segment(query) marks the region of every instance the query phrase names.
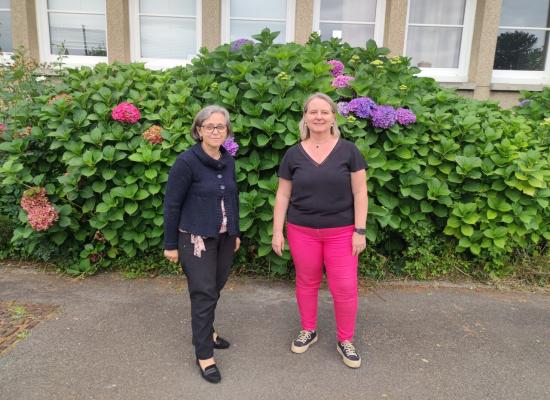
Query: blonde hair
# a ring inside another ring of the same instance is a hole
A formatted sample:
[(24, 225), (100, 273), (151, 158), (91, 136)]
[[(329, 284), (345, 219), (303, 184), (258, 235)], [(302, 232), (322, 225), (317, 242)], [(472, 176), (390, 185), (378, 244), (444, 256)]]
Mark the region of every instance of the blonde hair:
[(338, 138), (340, 136), (340, 132), (336, 120), (337, 106), (335, 102), (327, 95), (323, 93), (318, 92), (309, 96), (306, 100), (304, 104), (303, 111), (303, 115), (301, 120), (299, 124), (300, 136), (301, 140), (305, 140), (310, 137), (310, 133), (305, 120), (305, 114), (307, 113), (310, 102), (315, 99), (320, 99), (326, 101), (330, 105), (332, 113), (335, 116), (333, 125), (331, 127), (331, 134)]

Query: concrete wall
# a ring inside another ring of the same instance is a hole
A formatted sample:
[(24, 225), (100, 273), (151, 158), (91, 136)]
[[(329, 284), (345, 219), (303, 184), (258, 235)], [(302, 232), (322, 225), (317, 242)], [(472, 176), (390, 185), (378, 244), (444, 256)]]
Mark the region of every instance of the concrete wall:
[(12, 26), (13, 49), (22, 46), (26, 49), (31, 57), (37, 60), (39, 59), (39, 53), (37, 33), (36, 14), (35, 4), (34, 0), (11, 0)]
[(211, 50), (217, 47), (221, 44), (221, 0), (202, 0), (202, 46)]
[(106, 0), (107, 34), (107, 47), (108, 61), (111, 62), (118, 61), (127, 63), (131, 61), (130, 40), (129, 17), (128, 0)]
[(295, 42), (302, 44), (306, 43), (312, 31), (313, 21), (313, 8), (314, 0), (296, 0), (295, 28)]
[(390, 49), (392, 55), (403, 55), (405, 48), (405, 38), (406, 24), (408, 4), (407, 0), (387, 0), (386, 7), (386, 11), (384, 29), (384, 41), (383, 46)]

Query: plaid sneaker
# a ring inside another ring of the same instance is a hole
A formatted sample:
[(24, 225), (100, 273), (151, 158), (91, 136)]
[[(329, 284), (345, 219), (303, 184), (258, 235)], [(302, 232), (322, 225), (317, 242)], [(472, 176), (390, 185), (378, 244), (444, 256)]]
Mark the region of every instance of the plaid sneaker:
[(351, 368), (359, 368), (361, 365), (361, 359), (356, 350), (353, 344), (349, 341), (344, 341), (342, 342), (338, 342), (337, 346), (337, 350), (342, 357), (344, 364)]
[(297, 338), (293, 342), (291, 346), (291, 351), (295, 353), (303, 353), (308, 350), (309, 346), (316, 342), (318, 338), (316, 331), (301, 330)]

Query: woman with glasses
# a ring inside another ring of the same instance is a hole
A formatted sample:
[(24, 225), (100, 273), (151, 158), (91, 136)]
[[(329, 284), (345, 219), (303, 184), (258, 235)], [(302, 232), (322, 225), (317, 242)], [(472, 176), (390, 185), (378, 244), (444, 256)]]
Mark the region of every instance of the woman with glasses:
[(227, 349), (231, 344), (218, 335), (214, 328), (215, 309), (222, 289), (227, 281), (234, 256), (240, 245), (238, 197), (235, 172), (235, 163), (233, 158), (222, 145), (227, 138), (232, 136), (229, 114), (225, 108), (213, 105), (203, 108), (195, 117), (190, 133), (197, 143), (178, 156), (170, 171), (165, 193), (164, 206), (164, 256), (172, 262), (180, 262), (187, 278), (188, 288), (191, 304), (191, 320), (193, 340), (197, 364), (204, 379), (212, 383), (217, 383), (222, 379), (213, 357), (215, 349)]

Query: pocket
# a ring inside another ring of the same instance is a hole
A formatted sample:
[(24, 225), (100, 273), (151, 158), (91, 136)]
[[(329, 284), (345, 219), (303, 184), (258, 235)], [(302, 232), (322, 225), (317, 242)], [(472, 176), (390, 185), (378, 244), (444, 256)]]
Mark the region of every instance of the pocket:
[(189, 248), (190, 244), (190, 239), (191, 235), (189, 233), (183, 232), (180, 231), (178, 237), (178, 250), (181, 252)]

